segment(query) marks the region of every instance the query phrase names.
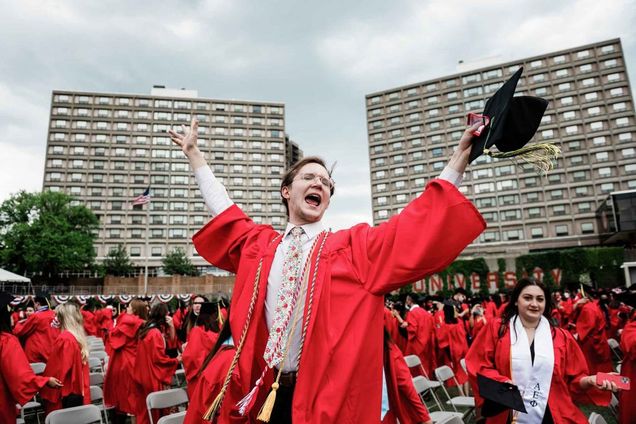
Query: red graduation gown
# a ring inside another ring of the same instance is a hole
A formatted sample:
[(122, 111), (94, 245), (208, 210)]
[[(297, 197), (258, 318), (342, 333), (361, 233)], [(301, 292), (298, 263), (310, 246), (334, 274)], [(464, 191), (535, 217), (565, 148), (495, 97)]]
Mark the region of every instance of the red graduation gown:
[[(548, 404), (555, 424), (568, 423), (587, 423), (587, 418), (573, 402), (572, 395), (576, 394), (583, 398), (579, 384), (580, 379), (588, 375), (588, 371), (584, 357), (576, 342), (570, 333), (559, 328), (553, 328), (554, 365), (548, 400)], [(499, 318), (488, 323), (474, 341), (466, 356), (466, 364), (478, 407), (483, 406), (483, 399), (479, 395), (476, 379), (477, 374), (481, 374), (492, 379), (502, 382), (511, 380), (511, 348), (510, 333), (507, 328), (501, 339), (498, 334), (501, 323)], [(595, 389), (591, 389), (586, 392), (589, 396), (585, 400), (607, 405), (609, 392), (601, 392)], [(508, 412), (504, 412), (486, 420), (487, 424), (506, 423), (508, 418)]]
[(432, 315), (420, 307), (413, 307), (406, 315), (408, 338), (404, 355), (417, 355), (419, 358), (429, 378), (434, 378), (434, 371), (437, 365), (436, 354), (436, 342), (434, 320)]
[(47, 384), (48, 378), (35, 375), (17, 338), (11, 334), (0, 332), (0, 423), (15, 423), (17, 415), (16, 412), (16, 404), (22, 405), (29, 401), (39, 390)]
[[(432, 180), (421, 195), (388, 221), (375, 227), (363, 224), (329, 235), (321, 253), (314, 290), (307, 290), (304, 315), (305, 320), (311, 307), (293, 400), (292, 415), (295, 424), (331, 422), (376, 423), (380, 415), (382, 368), (382, 337), (384, 294), (447, 267), (467, 245), (483, 231), (486, 223), (473, 205), (450, 183), (443, 180)], [(259, 261), (263, 257), (263, 262), (258, 294), (246, 339), (238, 364), (242, 381), (242, 393), (247, 394), (264, 368), (263, 354), (268, 334), (264, 317), (264, 304), (269, 272), (280, 237), (272, 243), (279, 234), (269, 226), (255, 224), (234, 204), (217, 216), (193, 237), (194, 243), (201, 256), (218, 267), (237, 274), (232, 301), (232, 334), (240, 335), (245, 324)], [(260, 391), (251, 414), (255, 418), (267, 394), (268, 385)], [(310, 260), (309, 275), (314, 275), (318, 248)], [(228, 402), (223, 402), (223, 408), (231, 407)]]
[(80, 346), (78, 342), (70, 332), (63, 330), (55, 341), (51, 350), (51, 355), (44, 371), (43, 375), (48, 377), (52, 376), (57, 378), (62, 382), (63, 387), (59, 389), (44, 387), (41, 391), (41, 396), (45, 401), (45, 408), (48, 413), (62, 408), (62, 398), (72, 394), (84, 395), (84, 404), (90, 404), (90, 387), (88, 363), (82, 361)]
[(212, 349), (218, 338), (218, 333), (211, 331), (207, 331), (201, 326), (197, 326), (192, 328), (188, 336), (188, 341), (185, 349), (182, 355), (182, 360), (185, 372), (186, 381), (188, 382), (187, 389), (190, 396), (196, 383), (196, 376), (206, 356)]
[[(483, 329), (489, 320), (485, 318), (478, 318), (473, 320), (473, 327), (471, 330), (471, 340), (474, 340), (482, 329)], [(493, 319), (495, 318), (490, 318)]]
[(406, 338), (400, 333), (399, 328), (400, 324), (389, 309), (385, 307), (384, 310), (384, 324), (387, 331), (391, 339), (402, 352), (406, 351), (407, 338)]
[(385, 353), (384, 363), (387, 382), (387, 387), (389, 402), (389, 410), (381, 424), (396, 424), (398, 419), (400, 424), (416, 424), (429, 421), (430, 417), (428, 411), (416, 391), (414, 387), (411, 374), (404, 360), (402, 353), (397, 346), (392, 343), (388, 343)]
[[(135, 382), (135, 394), (132, 400), (135, 405), (135, 413), (137, 420), (137, 424), (147, 424), (150, 422), (146, 406), (146, 398), (149, 393), (156, 391), (162, 390), (171, 383), (172, 378), (178, 365), (178, 360), (167, 356), (165, 352), (166, 348), (166, 343), (163, 335), (160, 330), (156, 328), (151, 328), (143, 339), (139, 340), (137, 349), (137, 353), (133, 370), (132, 375)], [(153, 409), (153, 422), (156, 423), (160, 416), (160, 411)]]
[(98, 336), (97, 325), (96, 326), (95, 314), (87, 310), (81, 309), (81, 313), (83, 317), (83, 323), (84, 329), (87, 335), (94, 336)]
[(613, 365), (611, 359), (611, 354), (607, 339), (605, 328), (606, 319), (596, 302), (591, 301), (581, 306), (576, 322), (576, 329), (578, 336), (578, 342), (586, 359), (590, 374), (595, 374), (599, 372), (613, 372)]
[(95, 320), (98, 331), (99, 336), (105, 341), (109, 333), (113, 328), (113, 310), (108, 307), (97, 310), (95, 313)]
[(144, 322), (141, 318), (133, 314), (124, 314), (118, 321), (117, 325), (110, 334), (108, 342), (111, 353), (103, 387), (104, 397), (104, 401), (106, 405), (115, 407), (116, 410), (127, 413), (132, 414), (136, 412), (132, 398), (135, 393), (134, 383), (130, 377), (133, 372), (137, 350), (137, 332), (139, 328)]
[(621, 335), (621, 339), (620, 348), (624, 356), (620, 374), (631, 379), (631, 391), (624, 390), (619, 392), (619, 424), (630, 424), (636, 416), (636, 321), (632, 321), (625, 326)]
[(55, 312), (49, 309), (48, 310), (37, 312), (33, 314), (25, 321), (14, 328), (13, 332), (15, 336), (19, 338), (24, 347), (24, 349), (27, 359), (30, 363), (38, 362), (42, 362), (46, 363), (53, 343), (60, 333), (60, 329), (50, 326), (55, 318)]
[[(184, 424), (199, 424), (208, 423), (211, 421), (204, 421), (202, 418), (220, 391), (236, 350), (234, 346), (224, 345), (215, 355), (201, 375), (197, 380), (189, 398), (189, 402)], [(238, 367), (234, 369), (225, 397), (228, 403), (236, 403), (245, 395), (241, 390), (242, 385)], [(217, 423), (246, 423), (248, 418), (230, 414), (230, 408), (225, 408), (221, 410), (221, 415), (217, 417)]]
[[(465, 328), (462, 320), (458, 320), (457, 324), (449, 324), (443, 323), (438, 331), (438, 342), (439, 350), (443, 353), (444, 363), (440, 357), (440, 364), (449, 366), (452, 370), (459, 384), (463, 384), (467, 381), (468, 377), (461, 365), (460, 360), (465, 357), (468, 350), (468, 347)], [(447, 384), (454, 385), (452, 380)]]

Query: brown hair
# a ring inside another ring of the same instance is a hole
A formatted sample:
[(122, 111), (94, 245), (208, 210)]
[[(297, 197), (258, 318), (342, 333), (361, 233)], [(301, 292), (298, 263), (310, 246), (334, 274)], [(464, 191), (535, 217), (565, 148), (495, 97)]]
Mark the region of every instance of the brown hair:
[[(280, 188), (282, 202), (285, 207), (287, 215), (289, 217), (289, 211), (287, 199), (282, 196), (282, 189), (285, 187), (290, 187), (293, 181), (302, 167), (306, 165), (311, 163), (315, 163), (321, 166), (327, 170), (330, 179), (335, 165), (329, 171), (324, 160), (317, 156), (308, 156), (298, 161), (291, 166), (283, 176)], [(330, 197), (334, 196), (335, 190), (335, 185), (332, 185), (330, 191)]]
[(145, 301), (143, 301), (139, 299), (133, 299), (130, 304), (132, 311), (133, 314), (144, 320), (148, 320), (148, 307)]

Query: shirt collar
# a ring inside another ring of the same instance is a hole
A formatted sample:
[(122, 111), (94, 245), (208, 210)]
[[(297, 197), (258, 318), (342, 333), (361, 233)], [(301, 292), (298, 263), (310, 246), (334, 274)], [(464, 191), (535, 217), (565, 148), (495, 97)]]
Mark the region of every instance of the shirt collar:
[[(323, 231), (323, 225), (321, 221), (316, 222), (307, 224), (300, 226), (309, 239), (315, 238), (319, 233)], [(288, 222), (286, 229), (283, 235), (283, 239), (286, 238), (289, 233), (296, 225)]]

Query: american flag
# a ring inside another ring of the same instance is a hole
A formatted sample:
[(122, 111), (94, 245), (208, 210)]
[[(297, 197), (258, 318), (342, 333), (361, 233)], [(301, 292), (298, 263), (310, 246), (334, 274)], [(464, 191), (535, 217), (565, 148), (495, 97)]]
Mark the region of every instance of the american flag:
[(150, 192), (150, 186), (148, 186), (142, 194), (133, 199), (132, 204), (133, 206), (137, 206), (149, 203), (151, 199)]

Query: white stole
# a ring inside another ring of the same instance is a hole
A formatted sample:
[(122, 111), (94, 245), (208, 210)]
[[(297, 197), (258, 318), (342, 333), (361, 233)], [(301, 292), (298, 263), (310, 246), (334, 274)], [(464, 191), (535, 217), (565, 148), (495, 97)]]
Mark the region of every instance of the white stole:
[(526, 332), (519, 317), (515, 315), (510, 321), (511, 357), (512, 382), (518, 386), (528, 414), (513, 411), (513, 422), (519, 423), (540, 424), (544, 416), (548, 401), (554, 364), (554, 354), (551, 328), (547, 319), (543, 315), (535, 331), (534, 342), (535, 359), (533, 365), (530, 350), (530, 346)]

